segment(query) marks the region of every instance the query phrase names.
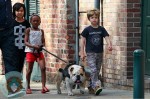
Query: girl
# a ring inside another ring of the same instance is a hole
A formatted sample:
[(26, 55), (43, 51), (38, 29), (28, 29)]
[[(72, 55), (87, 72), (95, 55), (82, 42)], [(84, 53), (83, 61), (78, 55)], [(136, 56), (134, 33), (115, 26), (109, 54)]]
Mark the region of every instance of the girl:
[(43, 30), (38, 28), (41, 22), (40, 16), (36, 15), (32, 15), (30, 19), (30, 22), (32, 26), (31, 28), (26, 29), (25, 37), (25, 41), (26, 49), (25, 48), (26, 55), (26, 59), (28, 66), (26, 78), (27, 80), (27, 88), (26, 93), (31, 95), (32, 91), (30, 88), (30, 79), (33, 67), (34, 61), (37, 61), (40, 66), (41, 70), (42, 78), (42, 88), (41, 93), (44, 93), (49, 92), (49, 91), (45, 85), (46, 81), (46, 72), (45, 61), (43, 53), (41, 51), (41, 46), (44, 46), (45, 44), (44, 32)]
[(21, 72), (22, 72), (23, 67), (25, 58), (25, 51), (24, 53), (25, 46), (24, 41), (25, 29), (29, 27), (30, 27), (30, 25), (28, 21), (26, 20), (25, 19), (25, 8), (24, 4), (20, 3), (15, 3), (13, 7), (13, 11), (14, 23), (14, 29), (15, 41), (15, 45), (17, 49), (18, 55), (17, 53), (17, 57), (20, 57), (18, 58), (19, 64), (18, 71)]

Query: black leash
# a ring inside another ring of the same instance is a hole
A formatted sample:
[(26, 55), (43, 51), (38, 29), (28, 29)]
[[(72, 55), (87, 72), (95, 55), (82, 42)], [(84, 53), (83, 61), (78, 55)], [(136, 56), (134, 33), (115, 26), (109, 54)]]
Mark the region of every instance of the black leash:
[(52, 53), (48, 51), (42, 47), (43, 50), (57, 58), (62, 61), (66, 63), (68, 63), (68, 62), (64, 60)]

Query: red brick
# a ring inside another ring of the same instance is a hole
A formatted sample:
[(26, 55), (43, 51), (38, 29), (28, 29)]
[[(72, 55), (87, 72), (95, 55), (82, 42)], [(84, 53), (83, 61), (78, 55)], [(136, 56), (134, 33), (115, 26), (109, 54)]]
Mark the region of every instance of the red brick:
[(140, 0), (127, 0), (127, 3), (140, 3)]
[(142, 10), (138, 9), (127, 9), (127, 12), (140, 12)]

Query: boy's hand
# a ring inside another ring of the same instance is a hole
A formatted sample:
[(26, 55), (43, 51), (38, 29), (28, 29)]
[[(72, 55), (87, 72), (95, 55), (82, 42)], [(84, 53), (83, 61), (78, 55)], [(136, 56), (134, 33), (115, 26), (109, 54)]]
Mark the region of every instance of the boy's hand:
[(108, 46), (108, 50), (111, 51), (112, 51), (112, 46)]
[(86, 56), (82, 56), (81, 59), (83, 62), (85, 60)]
[(84, 61), (86, 57), (86, 55), (82, 53), (81, 52), (81, 56), (80, 57), (82, 61)]

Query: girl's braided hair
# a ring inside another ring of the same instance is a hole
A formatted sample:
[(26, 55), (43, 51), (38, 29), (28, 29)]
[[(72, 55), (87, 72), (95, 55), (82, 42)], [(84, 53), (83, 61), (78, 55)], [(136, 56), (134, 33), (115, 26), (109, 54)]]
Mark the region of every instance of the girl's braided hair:
[(39, 15), (35, 13), (32, 13), (31, 18), (30, 16), (30, 20), (32, 20), (33, 16), (36, 16), (40, 18), (41, 19)]

